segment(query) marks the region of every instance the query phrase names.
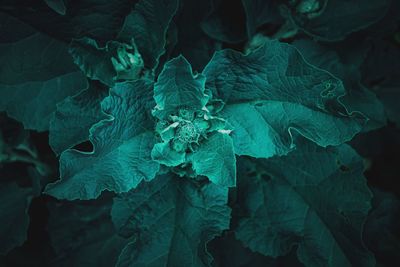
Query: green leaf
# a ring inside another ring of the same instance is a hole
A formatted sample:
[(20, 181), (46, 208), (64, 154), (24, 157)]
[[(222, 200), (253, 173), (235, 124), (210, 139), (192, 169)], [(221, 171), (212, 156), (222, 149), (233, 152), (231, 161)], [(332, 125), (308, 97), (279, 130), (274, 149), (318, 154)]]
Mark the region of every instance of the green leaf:
[(128, 43), (130, 43), (132, 38), (134, 39), (139, 51), (143, 58), (145, 66), (151, 70), (157, 66), (160, 56), (164, 54), (166, 41), (166, 34), (170, 23), (178, 8), (178, 0), (165, 0), (161, 1), (157, 0), (140, 0), (135, 6), (134, 10), (126, 17), (121, 30), (118, 35), (118, 40)]
[(95, 201), (75, 202), (52, 202), (48, 203), (49, 217), (47, 228), (49, 234), (52, 247), (56, 255), (52, 261), (52, 266), (58, 266), (62, 267), (73, 266), (81, 267), (90, 266), (108, 267), (116, 264), (119, 255), (123, 248), (126, 244), (128, 240), (118, 236), (110, 217), (111, 205), (111, 199), (104, 198)]
[(218, 185), (226, 187), (232, 187), (236, 186), (236, 161), (233, 147), (232, 138), (227, 134), (218, 132), (211, 135), (208, 139), (204, 140), (197, 150), (191, 155), (192, 166), (196, 174), (205, 176), (209, 178), (209, 180)]
[(151, 160), (150, 154), (155, 142), (152, 117), (148, 112), (154, 104), (151, 95), (153, 84), (145, 80), (139, 80), (134, 82), (119, 83), (110, 90), (110, 94), (102, 103), (103, 112), (110, 115), (110, 118), (99, 122), (91, 128), (89, 138), (94, 148), (93, 152), (88, 153), (75, 150), (67, 150), (62, 153), (60, 159), (60, 180), (46, 187), (46, 193), (58, 198), (71, 200), (76, 199), (93, 199), (98, 197), (102, 191), (107, 190), (118, 192), (126, 192), (135, 187), (143, 180), (149, 181), (154, 178), (159, 169), (159, 164)]
[(83, 74), (76, 69), (68, 52), (66, 45), (60, 42), (34, 30), (29, 26), (7, 15), (0, 13), (0, 19), (5, 21), (0, 33), (3, 37), (4, 32), (3, 28), (12, 28), (16, 29), (13, 35), (16, 38), (10, 42), (0, 43), (0, 62), (3, 62), (0, 74), (0, 111), (6, 111), (9, 116), (23, 123), (25, 128), (40, 131), (44, 131), (48, 130), (50, 117), (56, 108), (56, 104), (66, 98), (79, 92), (87, 87), (87, 81)]
[(100, 102), (107, 96), (107, 91), (91, 83), (89, 88), (72, 97), (68, 97), (62, 102), (57, 105), (57, 109), (51, 118), (49, 132), (49, 143), (54, 152), (58, 155), (65, 150), (89, 139), (89, 130), (91, 126), (103, 119), (105, 119), (105, 115), (101, 110)]
[(154, 98), (157, 105), (155, 109), (163, 111), (161, 113), (168, 115), (177, 111), (179, 107), (191, 108), (193, 110), (201, 110), (206, 104), (209, 98), (204, 92), (205, 90), (205, 77), (200, 74), (193, 75), (192, 69), (190, 64), (182, 55), (169, 61), (164, 65), (164, 69), (159, 76), (157, 82), (154, 86)]
[(148, 183), (143, 183), (136, 189), (115, 198), (112, 213), (113, 222), (121, 235), (132, 238), (132, 242), (126, 246), (119, 258), (118, 266), (169, 266), (173, 267), (200, 266), (209, 266), (212, 259), (206, 248), (208, 242), (229, 227), (230, 215), (230, 209), (227, 205), (228, 195), (228, 189), (220, 187), (211, 183), (200, 184), (188, 179), (184, 179), (167, 175), (163, 175)]
[(218, 98), (227, 103), (219, 116), (226, 119), (233, 127), (232, 136), (236, 154), (267, 158), (276, 155), (284, 155), (294, 148), (293, 134), (299, 133), (321, 146), (336, 145), (346, 142), (362, 129), (366, 119), (359, 114), (349, 114), (339, 99), (345, 92), (342, 82), (329, 73), (306, 63), (300, 53), (293, 46), (275, 41), (266, 41), (264, 45), (247, 55), (231, 50), (225, 50), (216, 53), (203, 72), (207, 79), (206, 88), (212, 90), (213, 98)]
[[(276, 157), (266, 160), (259, 160), (253, 163), (247, 163), (250, 169), (245, 171), (240, 178), (239, 194), (246, 216), (239, 220), (239, 225), (236, 231), (236, 237), (252, 250), (266, 255), (275, 257), (289, 253), (293, 247), (297, 245), (297, 253), (299, 260), (307, 267), (328, 266), (375, 266), (374, 256), (364, 246), (361, 239), (362, 228), (370, 207), (372, 195), (368, 188), (363, 174), (364, 170), (363, 161), (348, 145), (325, 148), (319, 147), (303, 138), (296, 150), (283, 157)], [(254, 166), (258, 174), (254, 178)]]
[(302, 0), (301, 4), (304, 8), (309, 3), (317, 2), (318, 4), (315, 11), (307, 12), (302, 12), (299, 3), (297, 6), (287, 10), (288, 19), (298, 28), (315, 39), (326, 41), (339, 41), (343, 39), (348, 35), (352, 33), (363, 29), (379, 21), (386, 13), (390, 4), (391, 0), (371, 0), (367, 2), (360, 0), (354, 0), (350, 1), (346, 0), (338, 0), (334, 1), (328, 0)]

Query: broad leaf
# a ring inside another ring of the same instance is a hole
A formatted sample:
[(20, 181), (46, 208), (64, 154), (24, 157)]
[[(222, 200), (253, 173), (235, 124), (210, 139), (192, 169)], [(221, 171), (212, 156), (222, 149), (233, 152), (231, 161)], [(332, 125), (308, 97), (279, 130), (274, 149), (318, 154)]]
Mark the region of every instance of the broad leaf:
[(3, 62), (0, 74), (0, 111), (6, 111), (9, 116), (23, 123), (25, 129), (33, 129), (39, 131), (44, 131), (48, 130), (50, 117), (56, 108), (56, 104), (66, 98), (79, 92), (87, 87), (87, 82), (83, 74), (74, 66), (71, 58), (68, 53), (66, 45), (60, 42), (34, 30), (29, 26), (7, 15), (0, 13), (0, 19), (5, 21), (0, 33), (2, 35), (7, 33), (9, 27), (17, 29), (11, 36), (12, 40), (0, 44), (0, 61)]
[(212, 90), (213, 97), (218, 98), (226, 103), (225, 107), (221, 112), (220, 116), (226, 119), (233, 127), (232, 135), (236, 154), (267, 158), (276, 155), (284, 155), (294, 148), (293, 135), (297, 132), (315, 142), (321, 146), (336, 145), (346, 142), (359, 132), (365, 122), (365, 118), (359, 114), (349, 114), (339, 99), (345, 92), (342, 82), (329, 73), (306, 63), (300, 53), (293, 46), (275, 41), (267, 41), (264, 45), (247, 55), (231, 50), (225, 50), (216, 53), (203, 72), (207, 79), (206, 87)]
[[(246, 216), (239, 221), (239, 225), (236, 231), (236, 237), (252, 250), (266, 255), (275, 257), (289, 253), (293, 247), (297, 245), (297, 254), (300, 261), (306, 266), (312, 267), (323, 266), (375, 266), (375, 261), (372, 255), (364, 246), (361, 239), (362, 228), (370, 207), (371, 195), (363, 175), (364, 168), (362, 159), (347, 145), (336, 147), (322, 148), (304, 139), (296, 150), (283, 157), (276, 157), (247, 164), (252, 167), (241, 176), (239, 190), (239, 194)], [(256, 169), (257, 175), (253, 176)]]
[(151, 160), (150, 154), (155, 142), (155, 138), (153, 134), (153, 123), (149, 111), (154, 104), (151, 95), (153, 85), (144, 79), (133, 82), (119, 83), (110, 90), (110, 94), (102, 103), (103, 112), (110, 115), (110, 118), (99, 122), (91, 128), (89, 138), (94, 148), (93, 152), (87, 153), (74, 150), (67, 150), (62, 153), (60, 159), (60, 180), (47, 186), (46, 193), (60, 199), (93, 199), (98, 197), (102, 191), (107, 190), (118, 192), (126, 192), (135, 187), (143, 180), (150, 180), (154, 178), (159, 168), (159, 164)]
[(229, 227), (230, 215), (230, 209), (227, 205), (228, 189), (220, 187), (211, 183), (197, 183), (188, 179), (163, 175), (149, 183), (143, 183), (136, 189), (115, 198), (112, 213), (112, 218), (121, 235), (132, 238), (132, 242), (126, 246), (119, 258), (118, 266), (169, 266), (173, 267), (200, 266), (209, 266), (212, 259), (208, 253), (206, 246), (209, 241)]
[(127, 242), (124, 238), (118, 236), (110, 217), (111, 203), (110, 198), (104, 198), (99, 200), (93, 201), (80, 202), (76, 201), (72, 202), (52, 202), (48, 203), (49, 217), (47, 229), (49, 231), (50, 241), (55, 253), (55, 257), (52, 261), (52, 266), (58, 266), (62, 267), (73, 266), (83, 267), (88, 266), (94, 266), (105, 267), (114, 266), (118, 259), (120, 253)]
[(371, 0), (367, 2), (360, 0), (338, 0), (334, 1), (330, 0), (302, 0), (299, 4), (287, 10), (290, 21), (298, 28), (315, 39), (327, 41), (340, 41), (350, 34), (365, 28), (380, 20), (386, 13), (390, 4), (391, 0)]
[(91, 84), (89, 88), (74, 96), (68, 97), (62, 102), (57, 105), (57, 109), (53, 115), (50, 122), (49, 137), (49, 143), (55, 153), (59, 154), (65, 150), (89, 139), (89, 129), (96, 123), (105, 118), (105, 114), (101, 110), (100, 102), (107, 96), (107, 91), (91, 82)]
[(193, 168), (196, 174), (205, 176), (209, 178), (209, 180), (218, 185), (228, 187), (232, 187), (236, 186), (236, 161), (233, 148), (232, 138), (227, 134), (218, 132), (211, 135), (208, 139), (204, 140), (200, 147), (193, 154), (191, 158)]
[(157, 66), (160, 56), (164, 54), (165, 51), (166, 35), (169, 25), (178, 8), (178, 0), (140, 0), (135, 6), (132, 12), (126, 17), (121, 30), (118, 35), (118, 40), (128, 43), (130, 43), (132, 38), (134, 39), (139, 51), (143, 58), (145, 66), (150, 69), (152, 69)]
[(205, 86), (205, 77), (200, 74), (194, 76), (191, 67), (191, 66), (183, 56), (178, 57), (173, 59), (166, 63), (163, 70), (159, 76), (157, 82), (154, 87), (154, 97), (158, 110), (162, 110), (166, 114), (170, 114), (177, 111), (178, 107), (183, 107), (190, 108), (194, 110), (200, 110), (204, 107), (208, 100), (208, 97), (204, 94)]
[(65, 15), (66, 13), (66, 7), (64, 1), (65, 0), (44, 0), (47, 5), (53, 10), (59, 14), (61, 15)]
[(363, 130), (367, 131), (379, 128), (386, 124), (386, 119), (384, 107), (375, 94), (361, 84), (361, 76), (359, 72), (358, 67), (355, 63), (353, 64), (345, 63), (336, 52), (332, 51), (321, 46), (314, 42), (304, 39), (295, 41), (294, 44), (300, 51), (307, 61), (316, 66), (328, 71), (337, 77), (343, 80), (347, 95), (343, 97), (343, 101), (351, 112), (354, 111), (363, 113), (368, 119), (368, 121)]

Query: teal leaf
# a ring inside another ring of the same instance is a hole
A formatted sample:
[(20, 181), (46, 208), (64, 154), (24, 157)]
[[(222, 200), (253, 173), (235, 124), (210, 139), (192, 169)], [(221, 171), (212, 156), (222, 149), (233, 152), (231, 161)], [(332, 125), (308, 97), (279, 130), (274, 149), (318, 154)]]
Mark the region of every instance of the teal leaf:
[(186, 153), (182, 151), (179, 152), (171, 148), (171, 143), (169, 142), (165, 142), (161, 143), (157, 143), (153, 148), (151, 154), (152, 159), (157, 162), (166, 166), (177, 166), (185, 162), (186, 160)]
[[(296, 7), (292, 7), (287, 10), (289, 19), (294, 25), (305, 33), (318, 40), (329, 41), (339, 41), (343, 39), (348, 35), (352, 33), (363, 29), (379, 21), (386, 13), (390, 4), (391, 0), (373, 0), (366, 2), (362, 0), (338, 0), (334, 1), (326, 0), (303, 0)], [(315, 10), (307, 7), (312, 5), (317, 2)]]
[(61, 15), (65, 15), (66, 13), (66, 7), (64, 1), (65, 0), (44, 0), (47, 5), (53, 10), (59, 14)]
[(95, 201), (75, 202), (52, 202), (48, 203), (49, 217), (47, 227), (49, 233), (50, 241), (56, 257), (52, 260), (52, 266), (58, 266), (62, 267), (75, 266), (79, 267), (92, 266), (106, 267), (115, 266), (119, 255), (123, 248), (127, 244), (127, 240), (117, 234), (110, 217), (111, 205), (111, 199), (103, 198)]
[(267, 158), (276, 155), (284, 155), (293, 149), (296, 144), (293, 138), (294, 134), (299, 133), (321, 146), (336, 145), (346, 142), (362, 129), (366, 119), (360, 114), (349, 114), (345, 107), (339, 99), (346, 93), (341, 81), (329, 73), (308, 64), (293, 46), (275, 41), (266, 41), (264, 45), (247, 55), (231, 50), (218, 51), (203, 72), (207, 79), (206, 87), (212, 91), (213, 98), (221, 99), (226, 105), (219, 116), (226, 119), (233, 127), (232, 136), (236, 154)]
[(2, 65), (0, 73), (0, 111), (6, 111), (9, 116), (23, 123), (25, 128), (40, 131), (46, 131), (49, 127), (49, 120), (56, 108), (57, 103), (63, 101), (66, 97), (74, 95), (87, 87), (87, 82), (85, 77), (74, 65), (65, 44), (46, 35), (38, 32), (29, 26), (7, 15), (0, 13), (0, 19), (5, 21), (0, 33), (3, 37), (3, 29), (11, 28), (18, 29), (11, 34), (16, 38), (9, 42), (0, 43), (0, 61)]
[(256, 33), (259, 27), (267, 23), (271, 23), (275, 22), (276, 25), (281, 19), (279, 15), (278, 6), (274, 1), (254, 0), (241, 0), (245, 12), (246, 18), (246, 27), (248, 39), (249, 38), (253, 37)]
[(126, 17), (123, 25), (118, 35), (118, 40), (128, 43), (130, 43), (132, 38), (134, 39), (139, 51), (143, 58), (144, 64), (147, 68), (152, 69), (156, 67), (160, 57), (165, 53), (166, 35), (169, 25), (178, 8), (178, 0), (165, 0), (161, 1), (157, 0), (140, 0), (135, 6), (132, 12)]
[(399, 197), (391, 193), (384, 192), (378, 189), (373, 189), (374, 196), (372, 204), (373, 206), (369, 214), (366, 222), (364, 228), (363, 238), (367, 246), (375, 255), (378, 262), (382, 263), (382, 266), (396, 266), (400, 264), (400, 256), (398, 252), (400, 249), (400, 239), (398, 236), (398, 221), (400, 217), (400, 202)]
[(115, 198), (112, 213), (113, 221), (120, 234), (126, 237), (130, 237), (132, 241), (125, 247), (120, 256), (117, 266), (168, 266), (175, 267), (198, 266), (209, 266), (212, 260), (207, 251), (207, 243), (229, 227), (230, 215), (230, 209), (227, 205), (228, 195), (228, 189), (209, 183), (197, 183), (192, 180), (167, 175), (163, 175), (148, 183), (143, 183), (137, 188), (127, 193), (122, 194)]
[(68, 50), (74, 59), (74, 61), (86, 75), (91, 79), (100, 81), (111, 88), (118, 79), (134, 80), (139, 78), (143, 67), (143, 62), (140, 55), (137, 52), (134, 46), (114, 41), (107, 42), (106, 46), (100, 48), (95, 40), (89, 38), (73, 39)]
[(157, 105), (155, 110), (161, 110), (163, 114), (170, 114), (177, 111), (179, 107), (191, 108), (193, 110), (201, 110), (206, 104), (209, 98), (204, 92), (205, 90), (205, 78), (203, 75), (199, 74), (194, 75), (190, 64), (182, 55), (169, 61), (164, 65), (164, 69), (159, 76), (157, 82), (154, 86), (154, 98)]
[(0, 247), (0, 255), (6, 254), (13, 249), (22, 245), (28, 237), (28, 229), (30, 221), (28, 212), (32, 199), (40, 194), (40, 175), (34, 168), (27, 165), (19, 165), (26, 167), (17, 169), (10, 164), (4, 165), (0, 161), (0, 216), (2, 221), (0, 225), (0, 234), (1, 238)]
[[(363, 130), (367, 131), (379, 128), (385, 125), (387, 120), (384, 107), (373, 91), (370, 90), (361, 84), (361, 76), (357, 64), (352, 60), (353, 63), (348, 63), (343, 59), (339, 57), (337, 53), (309, 40), (301, 39), (296, 41), (292, 44), (298, 48), (307, 61), (316, 66), (328, 71), (343, 81), (347, 93), (342, 100), (350, 112), (354, 111), (363, 113), (368, 120), (368, 121)], [(355, 54), (353, 51), (352, 55)]]
[(6, 183), (0, 185), (0, 214), (2, 221), (0, 228), (0, 234), (1, 238), (0, 247), (0, 255), (5, 254), (14, 248), (23, 244), (27, 237), (27, 232), (29, 224), (28, 208), (33, 197), (35, 195), (32, 188), (23, 188), (14, 183)]
[(105, 115), (101, 110), (100, 102), (107, 96), (107, 90), (97, 86), (92, 82), (89, 88), (71, 97), (67, 97), (63, 102), (57, 104), (57, 109), (51, 118), (49, 132), (49, 143), (54, 152), (58, 155), (65, 150), (85, 141), (89, 139), (89, 130), (91, 126), (103, 119), (105, 119)]
[[(248, 162), (249, 169), (242, 172), (239, 182), (239, 194), (238, 199), (242, 199), (245, 217), (240, 219), (238, 227), (235, 232), (237, 237), (246, 246), (253, 250), (268, 256), (275, 257), (289, 253), (293, 247), (297, 246), (297, 255), (300, 261), (306, 266), (312, 267), (323, 266), (333, 267), (340, 266), (375, 266), (375, 261), (373, 256), (365, 247), (361, 239), (362, 228), (370, 207), (372, 195), (368, 188), (363, 174), (364, 170), (363, 159), (347, 145), (343, 145), (336, 147), (322, 148), (303, 138), (297, 149), (286, 156)], [(258, 175), (254, 177), (254, 166)]]
[(98, 197), (102, 191), (107, 190), (117, 192), (126, 192), (135, 187), (143, 180), (149, 181), (154, 178), (159, 169), (159, 164), (153, 161), (150, 155), (155, 142), (152, 117), (148, 112), (154, 104), (152, 100), (152, 92), (153, 84), (145, 80), (139, 80), (134, 82), (119, 83), (110, 90), (110, 95), (102, 101), (102, 110), (111, 117), (99, 122), (90, 129), (89, 139), (92, 143), (94, 148), (92, 152), (81, 152), (73, 149), (64, 151), (60, 158), (60, 180), (46, 187), (46, 193), (58, 198), (71, 200), (78, 199), (93, 199)]
[(206, 176), (212, 182), (218, 185), (226, 187), (232, 187), (236, 186), (236, 161), (233, 147), (232, 138), (227, 134), (218, 132), (211, 135), (208, 139), (204, 140), (198, 150), (193, 153), (191, 157), (192, 162), (192, 166), (196, 174)]

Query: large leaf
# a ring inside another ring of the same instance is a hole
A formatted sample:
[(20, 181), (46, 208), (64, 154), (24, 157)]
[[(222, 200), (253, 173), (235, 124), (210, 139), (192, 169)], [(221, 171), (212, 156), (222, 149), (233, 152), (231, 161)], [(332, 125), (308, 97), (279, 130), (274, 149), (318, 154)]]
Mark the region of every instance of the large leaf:
[(56, 108), (56, 104), (66, 98), (79, 92), (87, 87), (87, 81), (83, 74), (74, 66), (66, 45), (43, 34), (37, 32), (25, 24), (0, 12), (0, 19), (6, 22), (0, 30), (0, 35), (7, 34), (7, 30), (2, 30), (9, 27), (17, 30), (12, 35), (12, 40), (0, 44), (0, 59), (2, 66), (0, 73), (0, 110), (6, 111), (9, 116), (23, 123), (25, 128), (40, 131), (48, 130), (50, 117)]
[(122, 28), (118, 35), (118, 39), (127, 43), (130, 43), (132, 38), (133, 38), (143, 58), (146, 67), (153, 68), (157, 66), (160, 56), (164, 54), (165, 51), (166, 35), (169, 25), (178, 8), (178, 0), (140, 0), (135, 6), (133, 11), (126, 17)]
[(206, 246), (209, 241), (229, 227), (230, 215), (230, 209), (227, 205), (228, 189), (220, 187), (211, 183), (199, 184), (191, 180), (163, 175), (149, 183), (143, 183), (136, 189), (115, 198), (112, 213), (113, 220), (117, 228), (123, 236), (132, 237), (132, 242), (127, 245), (120, 256), (117, 266), (169, 266), (173, 267), (200, 266), (209, 266), (212, 259), (207, 251)]
[[(343, 39), (352, 32), (355, 32), (365, 28), (380, 20), (386, 13), (391, 1), (389, 0), (371, 0), (367, 2), (360, 0), (354, 0), (350, 1), (346, 0), (336, 0), (308, 1), (306, 0), (290, 10), (288, 8), (289, 20), (298, 28), (314, 38), (319, 40), (330, 41), (338, 41)], [(313, 2), (318, 4), (316, 10), (312, 11), (312, 8), (305, 8), (307, 4), (311, 7)], [(304, 8), (299, 8), (301, 4)]]
[(205, 78), (202, 74), (197, 75), (193, 75), (192, 69), (190, 63), (182, 56), (173, 59), (166, 63), (163, 70), (159, 76), (157, 82), (154, 87), (154, 98), (157, 105), (157, 109), (162, 110), (165, 114), (169, 114), (173, 112), (176, 112), (179, 107), (183, 107), (190, 108), (194, 110), (200, 110), (204, 107), (208, 100), (208, 97), (204, 94), (205, 86)]
[(107, 96), (107, 90), (95, 85), (95, 83), (91, 83), (90, 87), (76, 95), (67, 98), (62, 102), (57, 105), (57, 109), (50, 121), (49, 136), (49, 143), (55, 153), (59, 154), (65, 150), (89, 139), (89, 130), (91, 126), (105, 118), (105, 114), (101, 110), (100, 102)]
[(150, 154), (155, 142), (155, 138), (153, 134), (153, 124), (151, 116), (148, 112), (154, 104), (152, 100), (152, 84), (145, 80), (133, 82), (120, 83), (110, 90), (110, 94), (102, 103), (102, 108), (105, 113), (110, 115), (110, 118), (99, 122), (90, 129), (90, 139), (94, 148), (93, 152), (87, 153), (74, 150), (67, 150), (62, 153), (60, 159), (60, 180), (47, 186), (46, 192), (60, 199), (93, 199), (98, 197), (102, 191), (107, 190), (118, 192), (126, 192), (135, 187), (143, 180), (152, 180), (159, 169), (159, 164), (151, 160)]
[(76, 266), (80, 267), (89, 266), (94, 266), (105, 267), (114, 266), (117, 261), (119, 255), (127, 241), (123, 238), (118, 236), (110, 217), (111, 202), (110, 198), (104, 198), (100, 200), (81, 202), (76, 201), (72, 202), (52, 202), (48, 203), (49, 217), (47, 228), (50, 237), (50, 241), (55, 253), (55, 257), (52, 261), (52, 266), (61, 266), (59, 267)]
[(386, 124), (386, 119), (384, 107), (373, 92), (363, 86), (360, 81), (361, 77), (356, 63), (346, 63), (341, 59), (337, 53), (319, 45), (315, 42), (309, 40), (303, 39), (302, 40), (298, 40), (293, 43), (300, 51), (307, 61), (316, 66), (328, 71), (337, 77), (343, 80), (347, 95), (343, 98), (343, 102), (347, 105), (349, 111), (357, 111), (362, 113), (369, 119), (363, 130), (371, 130), (382, 127)]
[(247, 55), (231, 50), (225, 50), (216, 53), (203, 72), (207, 79), (206, 87), (213, 91), (213, 97), (222, 99), (226, 104), (220, 116), (226, 119), (234, 128), (232, 134), (236, 154), (257, 157), (269, 157), (288, 153), (293, 147), (293, 134), (297, 132), (322, 146), (337, 145), (346, 142), (359, 132), (365, 122), (365, 118), (359, 114), (349, 115), (346, 109), (338, 99), (346, 93), (342, 82), (329, 73), (306, 63), (300, 53), (293, 46), (275, 41), (267, 41), (264, 45)]
[(218, 133), (213, 134), (207, 139), (202, 142), (197, 151), (194, 152), (191, 158), (193, 170), (199, 175), (203, 175), (208, 177), (210, 181), (221, 186), (232, 187), (236, 186), (236, 161), (233, 148), (232, 138), (228, 134), (216, 132)]
[[(298, 149), (290, 153), (286, 156), (256, 161), (252, 167), (241, 176), (239, 190), (239, 194), (246, 216), (239, 221), (239, 225), (236, 231), (236, 237), (252, 250), (266, 255), (275, 257), (286, 254), (296, 245), (299, 260), (307, 267), (320, 266), (375, 266), (374, 258), (363, 245), (361, 238), (362, 227), (369, 210), (372, 195), (367, 186), (363, 174), (364, 168), (362, 159), (347, 145), (336, 147), (322, 148), (302, 138), (302, 143), (298, 145)], [(257, 176), (252, 175), (254, 167), (257, 172)]]

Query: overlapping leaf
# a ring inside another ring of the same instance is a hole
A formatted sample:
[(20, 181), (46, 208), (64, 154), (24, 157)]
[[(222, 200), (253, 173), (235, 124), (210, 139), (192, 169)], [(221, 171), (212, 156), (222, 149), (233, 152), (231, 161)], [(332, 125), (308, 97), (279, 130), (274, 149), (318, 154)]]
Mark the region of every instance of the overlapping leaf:
[(148, 183), (143, 183), (136, 189), (115, 198), (112, 213), (113, 220), (121, 235), (132, 238), (132, 242), (126, 246), (119, 258), (118, 266), (169, 266), (173, 267), (200, 266), (209, 266), (212, 259), (208, 253), (206, 246), (209, 241), (229, 227), (230, 215), (230, 209), (227, 205), (228, 189), (220, 187), (211, 183), (196, 183), (190, 180), (163, 175)]
[(342, 82), (329, 73), (306, 63), (300, 53), (292, 46), (274, 41), (267, 41), (264, 45), (247, 55), (230, 50), (221, 51), (216, 53), (203, 72), (207, 79), (206, 87), (212, 90), (213, 97), (221, 99), (226, 104), (220, 115), (228, 121), (234, 128), (232, 135), (236, 154), (257, 157), (267, 157), (286, 154), (294, 147), (293, 140), (293, 135), (296, 131), (321, 146), (336, 145), (346, 142), (359, 132), (365, 122), (365, 118), (358, 114), (349, 114), (339, 99), (345, 92)]
[(60, 199), (90, 199), (97, 198), (103, 190), (108, 190), (118, 192), (126, 192), (135, 187), (143, 180), (150, 180), (154, 178), (159, 168), (159, 164), (151, 160), (150, 153), (155, 141), (153, 130), (153, 123), (149, 111), (154, 104), (152, 100), (152, 90), (153, 84), (146, 80), (116, 84), (110, 91), (110, 95), (102, 102), (102, 108), (105, 113), (110, 115), (109, 119), (104, 120), (93, 126), (90, 130), (90, 139), (94, 148), (93, 152), (87, 153), (74, 150), (68, 150), (62, 153), (60, 159), (60, 180), (47, 186), (46, 192)]
[(372, 195), (367, 186), (363, 174), (364, 168), (362, 159), (347, 145), (325, 148), (319, 147), (309, 141), (302, 139), (302, 143), (298, 145), (298, 149), (282, 157), (276, 157), (266, 160), (259, 160), (247, 171), (248, 177), (242, 176), (240, 181), (239, 194), (247, 215), (239, 221), (239, 225), (236, 231), (236, 237), (252, 250), (266, 255), (275, 257), (286, 254), (296, 245), (299, 260), (306, 266), (375, 266), (375, 261), (372, 255), (364, 246), (361, 239), (362, 228), (370, 207)]

